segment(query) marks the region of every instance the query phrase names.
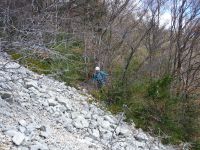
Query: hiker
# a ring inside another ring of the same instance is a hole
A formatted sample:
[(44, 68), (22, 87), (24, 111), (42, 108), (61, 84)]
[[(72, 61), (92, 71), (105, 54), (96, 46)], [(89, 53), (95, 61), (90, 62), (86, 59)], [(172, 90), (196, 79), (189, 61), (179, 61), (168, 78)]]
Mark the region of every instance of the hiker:
[(98, 67), (95, 67), (95, 73), (93, 75), (93, 81), (97, 81), (97, 85), (98, 89), (102, 88), (102, 86), (104, 86), (106, 82), (108, 74), (103, 71), (100, 71), (100, 67), (96, 66)]

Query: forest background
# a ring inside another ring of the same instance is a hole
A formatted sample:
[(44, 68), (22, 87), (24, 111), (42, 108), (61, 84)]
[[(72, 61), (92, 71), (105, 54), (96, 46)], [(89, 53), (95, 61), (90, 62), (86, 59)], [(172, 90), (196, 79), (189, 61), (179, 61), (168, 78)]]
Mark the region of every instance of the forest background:
[[(127, 121), (131, 122), (135, 122), (136, 126), (140, 127), (161, 139), (163, 143), (179, 144), (188, 142), (193, 149), (200, 149), (200, 57), (200, 0), (115, 0), (110, 1), (100, 0), (0, 0), (0, 51), (6, 51), (16, 61), (30, 69), (38, 73), (48, 75), (65, 82), (69, 85), (80, 86), (86, 88), (113, 113), (125, 112)], [(90, 81), (95, 66), (99, 66), (109, 73), (109, 83), (100, 91), (95, 89)]]

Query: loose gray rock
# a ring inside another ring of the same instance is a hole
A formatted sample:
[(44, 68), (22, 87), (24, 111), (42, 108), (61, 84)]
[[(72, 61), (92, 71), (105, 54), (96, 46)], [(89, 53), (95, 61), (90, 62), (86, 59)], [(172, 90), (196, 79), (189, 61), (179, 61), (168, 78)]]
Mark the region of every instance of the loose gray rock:
[(109, 141), (109, 139), (110, 141), (113, 135), (113, 133), (108, 130), (107, 130), (103, 132), (102, 135), (103, 139), (107, 141), (108, 143)]
[(36, 88), (38, 87), (37, 81), (29, 80), (30, 81), (26, 82), (26, 88), (28, 89), (33, 87)]
[(72, 124), (65, 124), (64, 127), (67, 131), (71, 133), (75, 133), (76, 129)]
[(38, 142), (37, 144), (30, 146), (30, 150), (49, 150), (48, 146), (46, 144), (42, 144)]
[(40, 136), (45, 137), (43, 138), (48, 138), (49, 134), (48, 132), (41, 131)]
[(128, 129), (122, 126), (120, 126), (116, 128), (116, 131), (117, 135), (129, 136), (131, 133), (132, 132)]
[(34, 123), (29, 124), (27, 127), (26, 127), (29, 132), (33, 132), (37, 127)]
[(71, 114), (71, 118), (74, 119), (78, 118), (79, 116), (83, 116), (78, 112), (72, 112)]
[(5, 132), (4, 131), (5, 135), (7, 135), (11, 137), (15, 136), (18, 132), (15, 130), (11, 130), (13, 129), (9, 130)]
[(7, 99), (11, 98), (12, 95), (9, 93), (0, 93), (2, 99)]
[(99, 130), (97, 129), (92, 129), (92, 135), (97, 138), (101, 137), (100, 136)]
[(54, 100), (56, 99), (50, 98), (49, 97), (48, 102), (49, 106), (56, 106), (58, 103)]
[(111, 122), (109, 123), (116, 124), (117, 123), (116, 119), (110, 116), (106, 116), (108, 115), (104, 116), (104, 118), (105, 120)]
[(29, 150), (29, 148), (27, 148), (29, 147), (19, 146), (17, 150)]
[(84, 117), (80, 116), (79, 116), (73, 121), (73, 124), (76, 128), (80, 129), (89, 127), (89, 123), (88, 122)]
[(20, 126), (19, 129), (20, 132), (23, 133), (26, 131), (26, 128), (22, 126)]
[(111, 126), (110, 122), (106, 121), (101, 121), (103, 122), (97, 122), (105, 129), (110, 129), (110, 124)]
[(11, 104), (12, 102), (13, 104), (13, 101), (12, 94), (10, 93), (3, 92), (5, 93), (0, 93), (2, 99), (6, 101)]
[(90, 126), (89, 124), (90, 128), (95, 128), (99, 125), (97, 121), (93, 120), (90, 120)]
[(23, 134), (19, 132), (17, 133), (16, 133), (12, 139), (13, 142), (17, 145), (21, 145), (21, 144), (25, 138), (24, 134)]
[(25, 127), (27, 124), (28, 123), (24, 120), (20, 120), (19, 123), (20, 125)]
[(68, 99), (63, 97), (56, 97), (56, 101), (60, 104), (65, 106), (67, 109), (68, 110), (72, 110), (72, 108), (71, 104), (70, 104)]
[(71, 124), (73, 120), (69, 118), (64, 118), (63, 121), (64, 121), (64, 125), (66, 125), (66, 126)]
[(134, 136), (136, 140), (140, 141), (138, 142), (143, 142), (144, 140), (144, 142), (148, 141), (149, 137), (148, 139), (147, 135), (141, 132), (139, 133), (138, 134)]

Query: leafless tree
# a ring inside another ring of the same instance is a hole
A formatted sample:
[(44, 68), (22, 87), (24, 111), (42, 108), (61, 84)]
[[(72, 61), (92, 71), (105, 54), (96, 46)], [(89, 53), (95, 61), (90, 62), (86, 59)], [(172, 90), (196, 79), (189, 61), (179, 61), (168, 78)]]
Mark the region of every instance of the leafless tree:
[(198, 88), (199, 86), (199, 63), (200, 65), (199, 58), (199, 45), (197, 41), (198, 41), (200, 34), (199, 29), (199, 25), (200, 2), (198, 1), (193, 1), (187, 0), (177, 1), (173, 1), (172, 13), (172, 17), (171, 36), (170, 34), (171, 41), (170, 41), (172, 57), (172, 64), (173, 62), (172, 71), (173, 75), (177, 78), (177, 85), (178, 83), (177, 92), (179, 94), (183, 94), (186, 96), (192, 91)]

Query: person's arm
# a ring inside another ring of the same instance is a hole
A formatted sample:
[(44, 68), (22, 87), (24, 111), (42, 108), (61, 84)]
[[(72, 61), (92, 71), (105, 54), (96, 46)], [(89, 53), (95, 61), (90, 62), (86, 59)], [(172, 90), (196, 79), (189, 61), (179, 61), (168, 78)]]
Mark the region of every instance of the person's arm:
[(92, 79), (92, 81), (96, 81), (97, 79), (96, 74), (93, 74)]
[(107, 81), (108, 74), (103, 71), (101, 73), (102, 78), (102, 82), (106, 83)]
[(102, 74), (105, 76), (109, 76), (109, 74), (103, 71), (102, 70)]

